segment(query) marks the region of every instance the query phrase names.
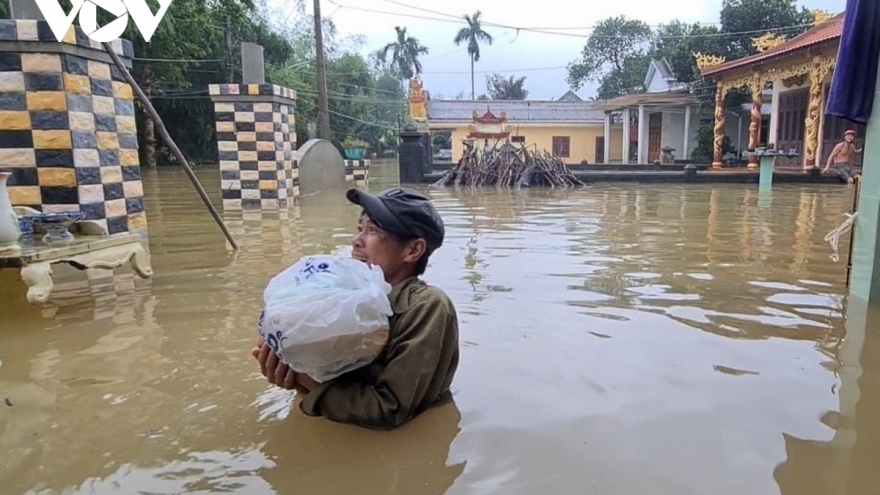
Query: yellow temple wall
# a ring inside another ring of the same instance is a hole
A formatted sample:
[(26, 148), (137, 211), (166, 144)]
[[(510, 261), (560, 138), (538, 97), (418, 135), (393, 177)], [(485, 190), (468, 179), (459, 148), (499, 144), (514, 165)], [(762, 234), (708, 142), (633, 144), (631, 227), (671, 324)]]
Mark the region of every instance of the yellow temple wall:
[[(506, 127), (511, 133), (511, 137), (518, 135), (524, 136), (526, 145), (532, 149), (552, 151), (553, 137), (568, 137), (570, 141), (570, 156), (563, 159), (568, 164), (577, 164), (585, 160), (591, 164), (597, 163), (597, 141), (604, 140), (604, 123), (573, 124), (524, 124), (508, 123)], [(469, 131), (469, 125), (463, 124), (456, 126), (444, 125), (444, 129), (452, 131), (452, 147), (453, 161), (457, 161), (460, 157), (464, 148), (462, 140), (467, 138)], [(622, 155), (622, 128), (619, 126), (611, 129), (610, 156), (612, 162), (620, 162)], [(598, 163), (604, 161), (600, 154)], [(478, 140), (477, 144), (482, 146), (482, 140)]]

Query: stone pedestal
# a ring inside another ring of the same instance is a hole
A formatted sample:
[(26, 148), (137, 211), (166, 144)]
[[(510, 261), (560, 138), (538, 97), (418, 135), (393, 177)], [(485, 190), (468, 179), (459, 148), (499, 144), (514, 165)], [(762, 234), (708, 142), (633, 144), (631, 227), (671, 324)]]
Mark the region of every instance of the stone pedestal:
[(223, 203), (224, 208), (238, 209), (243, 207), (272, 208), (286, 207), (299, 196), (299, 181), (296, 151), (295, 116), (296, 92), (291, 89), (269, 84), (216, 84), (208, 87), (214, 105)]
[(346, 181), (358, 186), (366, 186), (368, 182), (369, 170), (371, 162), (370, 160), (345, 160), (345, 165)]
[[(45, 21), (27, 20), (0, 20), (0, 170), (13, 173), (8, 183), (12, 206), (27, 206), (44, 212), (85, 211), (89, 220), (94, 220), (111, 234), (142, 230), (146, 227), (132, 88), (126, 82), (100, 43), (90, 40), (78, 26), (72, 26), (60, 44)], [(133, 45), (125, 39), (113, 42), (114, 49), (129, 67), (133, 56)]]
[(425, 150), (422, 142), (424, 134), (420, 132), (404, 131), (400, 133), (401, 142), (399, 150), (399, 179), (402, 184), (423, 182), (427, 163), (425, 155)]

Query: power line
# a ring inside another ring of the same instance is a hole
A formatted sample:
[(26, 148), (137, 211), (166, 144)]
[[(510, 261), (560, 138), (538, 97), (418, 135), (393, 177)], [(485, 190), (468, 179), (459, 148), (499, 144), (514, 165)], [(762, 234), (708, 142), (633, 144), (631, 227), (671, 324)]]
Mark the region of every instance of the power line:
[[(688, 39), (730, 37), (743, 35), (762, 34), (769, 32), (790, 31), (812, 26), (811, 24), (778, 27), (764, 30), (741, 31), (672, 36), (655, 36), (655, 39)], [(193, 63), (222, 62), (222, 59), (175, 59), (137, 58), (132, 59), (143, 62), (172, 63)], [(510, 72), (544, 70), (555, 70), (567, 67), (552, 67), (525, 69), (508, 70), (480, 71), (484, 73), (491, 72)], [(422, 60), (422, 62), (444, 57), (463, 51), (465, 47), (450, 52)], [(470, 71), (436, 72), (426, 71), (421, 74), (470, 74)], [(369, 71), (360, 71), (356, 72), (327, 72), (328, 75), (351, 75), (362, 74)], [(622, 36), (602, 36), (603, 39), (610, 39), (618, 38)], [(577, 35), (581, 38), (588, 38), (595, 35)], [(512, 27), (508, 29), (524, 30), (525, 29)], [(397, 15), (409, 16), (405, 14), (391, 13)], [(432, 19), (434, 20), (445, 21), (445, 19)], [(362, 8), (356, 10), (368, 10)], [(353, 9), (353, 7), (344, 7)]]
[(331, 110), (330, 109), (330, 113), (346, 119), (354, 121), (362, 124), (371, 126), (387, 130), (397, 131), (399, 128), (382, 125), (372, 122), (362, 120), (352, 116), (347, 115)]
[[(367, 95), (361, 96), (353, 95), (329, 94), (328, 99), (334, 101), (345, 101), (355, 103), (363, 103), (375, 106), (383, 105), (404, 107), (409, 104), (402, 99), (400, 100), (392, 100), (372, 98)], [(149, 99), (170, 100), (182, 100), (207, 99), (211, 97), (206, 90), (167, 90), (163, 89), (161, 93), (153, 96)], [(298, 95), (312, 97), (316, 97), (318, 93), (305, 90), (297, 90)]]
[[(343, 5), (333, 0), (327, 0), (332, 4), (345, 9), (382, 14), (407, 18), (420, 19), (458, 24), (466, 24), (465, 18), (426, 9), (411, 6), (389, 0), (382, 0), (404, 6), (417, 10), (424, 11), (450, 17), (431, 17), (400, 12), (392, 12), (362, 7)], [(683, 39), (729, 37), (742, 35), (759, 34), (789, 30), (799, 29), (812, 26), (812, 24), (801, 24), (767, 29), (737, 32), (725, 32), (683, 35), (654, 36), (658, 39)], [(590, 34), (569, 33), (537, 28), (521, 27), (495, 23), (487, 21), (481, 21), (482, 25), (517, 31), (522, 31), (561, 36), (580, 38), (584, 39), (594, 37), (605, 39), (613, 39), (620, 38), (620, 36), (599, 36), (594, 33)], [(598, 25), (583, 29), (595, 30)], [(700, 26), (709, 24), (695, 23)], [(662, 24), (654, 27), (664, 26)]]
[[(561, 27), (522, 27), (512, 26), (481, 20), (481, 24), (488, 26), (500, 27), (501, 28), (530, 31), (535, 30), (539, 31), (556, 30), (591, 30), (596, 29), (597, 25), (582, 27), (565, 26)], [(395, 0), (379, 0), (387, 3), (405, 7), (410, 9), (456, 19), (460, 22), (465, 19), (461, 16), (455, 15), (411, 5)], [(710, 22), (698, 22), (694, 25), (701, 26), (716, 26), (721, 23)], [(656, 28), (664, 26), (662, 23), (657, 25), (651, 26)]]

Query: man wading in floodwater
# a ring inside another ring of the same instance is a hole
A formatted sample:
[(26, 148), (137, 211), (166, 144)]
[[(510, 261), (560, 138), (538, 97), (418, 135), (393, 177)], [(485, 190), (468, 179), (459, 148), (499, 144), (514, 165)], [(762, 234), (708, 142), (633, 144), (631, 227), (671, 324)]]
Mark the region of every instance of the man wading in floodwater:
[(825, 175), (834, 163), (838, 177), (844, 182), (848, 184), (853, 184), (854, 180), (858, 179), (860, 174), (853, 174), (852, 160), (855, 155), (863, 151), (856, 148), (854, 142), (856, 135), (855, 130), (847, 130), (844, 135), (844, 141), (836, 145), (832, 151), (825, 166), (821, 173)]
[(402, 188), (394, 188), (374, 196), (356, 189), (347, 191), (347, 199), (362, 208), (357, 234), (352, 241), (352, 257), (381, 267), (387, 281), (393, 288), (389, 296), (393, 313), (390, 322), (389, 340), (379, 357), (367, 366), (320, 384), (303, 374), (296, 373), (280, 361), (269, 345), (261, 341), (252, 352), (270, 383), (289, 390), (294, 389), (305, 395), (299, 407), (307, 415), (324, 417), (334, 421), (376, 428), (393, 428), (401, 425), (432, 406), (452, 397), (449, 389), (459, 362), (457, 314), (452, 302), (442, 290), (427, 284), (419, 278), (425, 271), (430, 255), (443, 244), (445, 229), (441, 218), (429, 200), (417, 192)]

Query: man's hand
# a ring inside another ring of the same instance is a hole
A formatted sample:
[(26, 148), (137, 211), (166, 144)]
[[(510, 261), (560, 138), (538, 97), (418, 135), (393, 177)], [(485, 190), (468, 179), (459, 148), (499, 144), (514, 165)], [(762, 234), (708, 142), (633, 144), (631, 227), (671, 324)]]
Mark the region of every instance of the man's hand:
[(268, 379), (269, 383), (288, 390), (295, 390), (301, 393), (308, 393), (317, 385), (311, 378), (306, 375), (295, 372), (280, 360), (271, 347), (260, 339), (257, 347), (251, 349), (251, 355), (259, 362), (262, 374)]

